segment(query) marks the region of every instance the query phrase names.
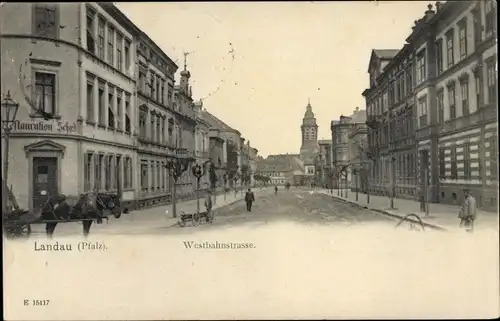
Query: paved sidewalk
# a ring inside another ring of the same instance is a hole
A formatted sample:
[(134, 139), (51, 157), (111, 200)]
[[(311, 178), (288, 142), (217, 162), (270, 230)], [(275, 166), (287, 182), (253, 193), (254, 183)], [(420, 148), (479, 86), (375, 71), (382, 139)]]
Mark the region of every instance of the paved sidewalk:
[[(330, 194), (330, 190), (318, 189), (316, 191), (348, 202), (354, 204), (397, 218), (402, 218), (411, 213), (417, 214), (427, 226), (445, 230), (455, 230), (459, 229), (459, 223), (458, 214), (461, 206), (442, 204), (429, 203), (429, 217), (425, 217), (425, 213), (420, 212), (420, 203), (416, 201), (397, 198), (394, 199), (394, 209), (390, 209), (390, 199), (385, 196), (376, 196), (370, 195), (370, 204), (367, 203), (367, 195), (362, 193), (358, 193), (358, 201), (356, 201), (356, 192), (348, 191), (347, 198), (338, 196), (338, 190), (333, 190), (333, 194)], [(477, 214), (477, 219), (475, 225), (478, 228), (492, 228), (498, 231), (498, 213), (489, 212), (478, 209)], [(345, 189), (343, 194), (345, 197)]]
[[(145, 222), (152, 223), (157, 223), (158, 221), (162, 221), (161, 225), (166, 225), (169, 227), (174, 226), (178, 224), (178, 218), (182, 212), (187, 213), (192, 213), (197, 211), (197, 199), (192, 200), (176, 202), (177, 218), (173, 218), (173, 209), (172, 204), (139, 210), (133, 211), (128, 214), (123, 214), (119, 221), (128, 221), (132, 222), (135, 221), (143, 223)], [(218, 191), (217, 193), (216, 200), (213, 205), (213, 210), (232, 204), (244, 198), (246, 189), (244, 189), (243, 192), (239, 191), (235, 194), (234, 190), (229, 190), (225, 196), (223, 191)], [(273, 191), (269, 188), (265, 188), (261, 189), (257, 188), (251, 188), (255, 195), (256, 195)], [(200, 211), (205, 211), (204, 201), (204, 197), (200, 197)]]

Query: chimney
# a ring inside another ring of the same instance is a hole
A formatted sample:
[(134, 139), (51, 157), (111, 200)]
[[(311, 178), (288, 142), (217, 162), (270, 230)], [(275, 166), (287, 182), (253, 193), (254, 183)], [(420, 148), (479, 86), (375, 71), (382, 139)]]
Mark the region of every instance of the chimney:
[(355, 109), (355, 113), (357, 113), (359, 111), (359, 107), (356, 107)]
[(435, 5), (436, 7), (436, 12), (439, 12), (441, 8), (442, 3), (438, 1), (437, 1)]
[(429, 21), (434, 15), (435, 13), (436, 12), (432, 10), (432, 4), (427, 5), (428, 9), (425, 13), (424, 17), (425, 21)]

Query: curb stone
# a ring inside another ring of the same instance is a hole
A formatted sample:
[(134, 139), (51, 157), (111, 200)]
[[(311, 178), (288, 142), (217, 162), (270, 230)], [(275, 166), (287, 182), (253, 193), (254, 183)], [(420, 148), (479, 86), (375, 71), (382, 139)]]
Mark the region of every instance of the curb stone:
[[(353, 206), (360, 208), (367, 209), (374, 212), (387, 216), (394, 218), (401, 219), (403, 219), (405, 216), (387, 211), (374, 208), (371, 208), (367, 206), (361, 205), (353, 201), (348, 200), (338, 197), (334, 195), (328, 195), (335, 199), (342, 202), (347, 203)], [(425, 227), (441, 231), (447, 231), (449, 230), (437, 224), (433, 224), (423, 221), (422, 222)], [(413, 218), (406, 218), (406, 220), (413, 223), (419, 224), (421, 223), (417, 220)], [(413, 213), (408, 213), (411, 214), (415, 214)], [(327, 195), (329, 194), (324, 194)]]

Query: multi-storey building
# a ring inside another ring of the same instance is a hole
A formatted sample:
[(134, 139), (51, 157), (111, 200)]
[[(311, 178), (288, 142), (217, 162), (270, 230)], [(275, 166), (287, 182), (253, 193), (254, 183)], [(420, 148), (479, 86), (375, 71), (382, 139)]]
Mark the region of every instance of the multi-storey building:
[(259, 159), (257, 165), (257, 172), (261, 175), (266, 176), (270, 178), (270, 183), (274, 185), (282, 185), (288, 183), (293, 184), (296, 178), (304, 179), (304, 165), (299, 155), (293, 154), (278, 154), (276, 155), (270, 155), (265, 159)]
[(350, 157), (349, 141), (349, 137), (355, 124), (361, 124), (366, 122), (366, 110), (361, 110), (357, 107), (351, 116), (345, 116), (341, 115), (339, 121), (331, 120), (332, 146), (332, 164), (335, 178), (334, 183), (335, 188), (349, 188), (352, 174), (352, 165)]
[(415, 59), (413, 43), (408, 43), (400, 50), (373, 50), (371, 56), (369, 67), (370, 79), (370, 88), (362, 92), (366, 99), (368, 132), (368, 148), (367, 153), (371, 159), (371, 174), (368, 180), (370, 193), (381, 195), (390, 195), (394, 194), (399, 197), (412, 198), (416, 197), (416, 150), (414, 126), (414, 75)]
[[(165, 165), (168, 158), (175, 157), (178, 148), (176, 144), (177, 136), (175, 129), (176, 119), (173, 98), (174, 75), (178, 67), (144, 32), (139, 33), (136, 55), (137, 106), (136, 125), (138, 129), (137, 164), (137, 179), (139, 187), (137, 198), (137, 205), (141, 207), (156, 203), (170, 200), (173, 189), (173, 181)], [(178, 193), (183, 191), (181, 189), (177, 189)]]
[(361, 122), (359, 118), (357, 122), (353, 122), (351, 129), (348, 135), (348, 144), (350, 168), (351, 174), (352, 172), (350, 183), (350, 189), (354, 191), (358, 190), (359, 191), (366, 192), (368, 187), (367, 181), (368, 177), (366, 153), (367, 149), (367, 136), (368, 130), (366, 122)]
[[(401, 68), (405, 69), (405, 82), (406, 101), (391, 106), (396, 115), (401, 115), (400, 108), (406, 111), (407, 126), (394, 126), (388, 132), (388, 141), (392, 142), (390, 150), (398, 182), (412, 174), (416, 178), (405, 186), (414, 192), (403, 192), (421, 200), (457, 204), (463, 201), (462, 188), (468, 187), (482, 208), (497, 208), (498, 179), (497, 168), (497, 122), (496, 15), (496, 1), (449, 1), (445, 3), (436, 3), (436, 11), (430, 5), (423, 18), (416, 21), (412, 32), (403, 48), (385, 68), (378, 68), (387, 76), (398, 72)], [(381, 149), (377, 139), (379, 110), (375, 93), (380, 86), (373, 86), (364, 93), (370, 113), (369, 122), (376, 130), (370, 130), (369, 141), (372, 151)], [(397, 171), (399, 162), (398, 151), (404, 151), (402, 162), (403, 173)], [(381, 161), (380, 153), (372, 153), (375, 164)], [(406, 127), (408, 132), (408, 139), (400, 136)], [(409, 147), (413, 144), (410, 135), (415, 136), (415, 150)], [(385, 81), (374, 74), (370, 76), (380, 82)], [(398, 142), (406, 139), (402, 146), (398, 146)], [(372, 173), (377, 175), (378, 167)], [(396, 119), (393, 112), (391, 119)]]
[(333, 161), (332, 156), (332, 140), (322, 140), (324, 139), (318, 141), (319, 149), (320, 149), (318, 157), (319, 163), (317, 167), (319, 185), (330, 189), (333, 181), (332, 172), (332, 165)]
[[(202, 119), (203, 101), (199, 101), (194, 104), (196, 118), (195, 141), (195, 156), (196, 162), (201, 165), (205, 163), (210, 160), (209, 149), (209, 130), (210, 126), (209, 123)], [(209, 188), (209, 177), (207, 173), (201, 178), (200, 183), (200, 189), (206, 190), (205, 189)]]
[(319, 152), (318, 140), (317, 135), (318, 131), (318, 127), (315, 116), (312, 110), (312, 107), (309, 100), (302, 122), (301, 129), (301, 144), (300, 155), (301, 159), (304, 164), (305, 168), (305, 174), (313, 176), (315, 168), (315, 159)]
[[(10, 139), (10, 146), (8, 158), (11, 165), (9, 181), (21, 207), (28, 208), (39, 207), (47, 196), (43, 196), (42, 189), (50, 195), (61, 193), (75, 197), (81, 193), (93, 189), (112, 191), (117, 189), (117, 181), (122, 181), (125, 201), (133, 201), (135, 197), (134, 185), (135, 149), (135, 117), (133, 107), (135, 103), (135, 47), (138, 29), (112, 5), (91, 3), (67, 4), (10, 3), (0, 6), (2, 48), (10, 48), (2, 52), (1, 75), (2, 91), (9, 89), (12, 97), (20, 106)], [(31, 17), (27, 24), (20, 24), (26, 17)], [(120, 174), (121, 180), (115, 178)]]

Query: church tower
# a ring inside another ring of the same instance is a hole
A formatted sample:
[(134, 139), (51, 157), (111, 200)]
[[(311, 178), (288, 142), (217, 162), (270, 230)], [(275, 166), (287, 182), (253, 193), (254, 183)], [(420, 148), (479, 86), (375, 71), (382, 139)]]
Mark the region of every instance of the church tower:
[(319, 147), (317, 139), (318, 126), (316, 122), (316, 119), (311, 105), (309, 100), (303, 119), (301, 127), (302, 141), (300, 152), (300, 157), (303, 162), (305, 166), (310, 165), (314, 165), (314, 158), (318, 155), (319, 151)]

